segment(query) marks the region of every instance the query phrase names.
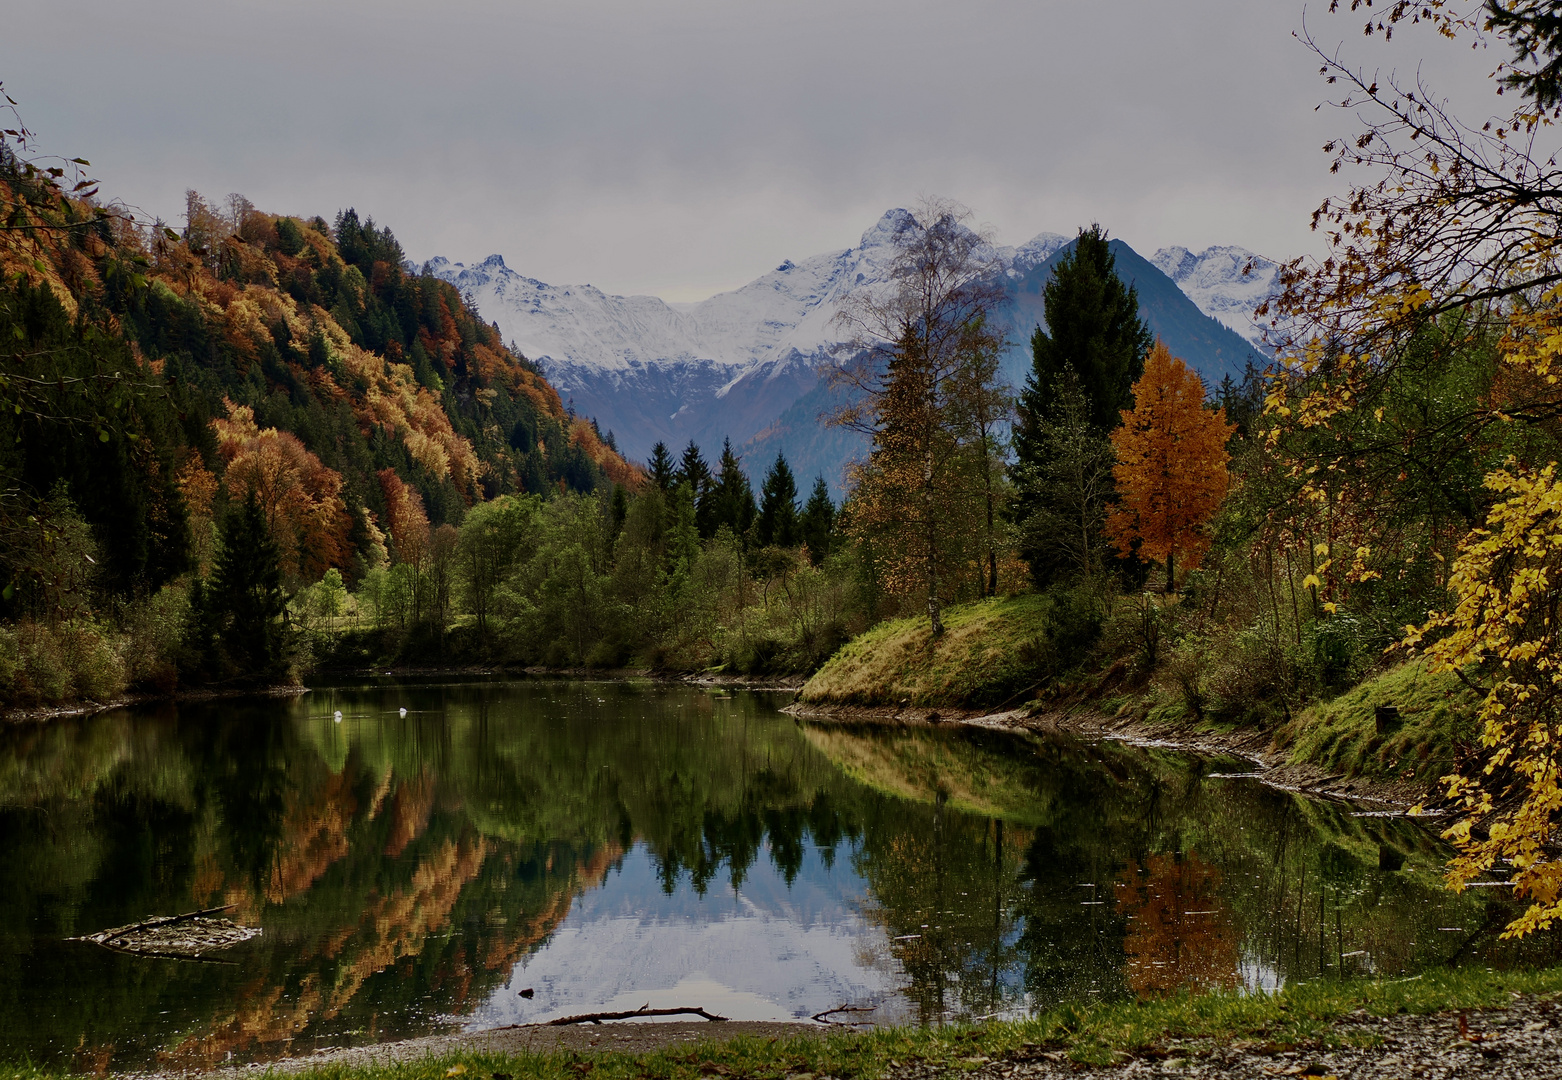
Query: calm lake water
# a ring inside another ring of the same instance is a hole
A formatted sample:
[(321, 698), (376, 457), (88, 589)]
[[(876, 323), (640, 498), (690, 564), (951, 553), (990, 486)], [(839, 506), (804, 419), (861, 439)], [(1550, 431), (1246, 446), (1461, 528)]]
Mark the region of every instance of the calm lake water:
[[(1066, 1000), (1163, 994), (1184, 987), (1272, 988), (1289, 980), (1409, 972), (1451, 962), (1509, 962), (1494, 938), (1511, 913), (1494, 887), (1452, 896), (1438, 888), (1443, 851), (1425, 826), (1298, 798), (1231, 775), (1240, 764), (1113, 743), (930, 728), (903, 731), (799, 723), (777, 711), (786, 697), (649, 684), (537, 681), (368, 686), (319, 690), (297, 699), (133, 710), (0, 732), (0, 1056), (91, 1070), (262, 1059), (324, 1047), (541, 1020), (588, 1011), (695, 1005), (737, 1019), (795, 1019), (846, 1004), (877, 1009), (839, 1018), (928, 1022), (1021, 1012)], [(66, 938), (146, 918), (223, 904), (264, 933), (205, 962), (127, 955)]]

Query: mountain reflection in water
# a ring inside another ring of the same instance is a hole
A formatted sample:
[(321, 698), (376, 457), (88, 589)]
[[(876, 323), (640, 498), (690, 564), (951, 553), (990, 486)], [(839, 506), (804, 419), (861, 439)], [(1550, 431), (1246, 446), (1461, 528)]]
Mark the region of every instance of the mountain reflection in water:
[[(1159, 995), (1190, 987), (1270, 987), (1291, 979), (1415, 970), (1455, 958), (1491, 963), (1521, 956), (1494, 939), (1508, 915), (1495, 888), (1453, 896), (1438, 888), (1443, 852), (1427, 829), (1207, 774), (1227, 768), (1193, 756), (1052, 736), (801, 724), (777, 712), (775, 697), (648, 684), (532, 681), (367, 686), (317, 691), (298, 699), (121, 711), (0, 731), (0, 1053), (91, 1071), (156, 1064), (189, 1067), (594, 1010), (689, 1005), (743, 1018), (800, 1018), (844, 1003), (880, 1005), (874, 1020), (942, 1020), (1014, 1012), (1098, 996)], [(118, 954), (65, 938), (151, 916), (223, 904), (265, 933), (202, 964)]]

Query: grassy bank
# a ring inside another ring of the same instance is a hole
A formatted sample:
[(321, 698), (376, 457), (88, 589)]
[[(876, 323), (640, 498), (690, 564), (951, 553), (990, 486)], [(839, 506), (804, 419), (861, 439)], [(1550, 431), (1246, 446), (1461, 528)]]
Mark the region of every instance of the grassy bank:
[[(1277, 732), (1276, 744), (1289, 749), (1292, 762), (1313, 764), (1345, 776), (1432, 784), (1459, 766), (1461, 751), (1475, 744), (1479, 734), (1475, 716), (1479, 703), (1476, 694), (1452, 675), (1427, 673), (1423, 661), (1416, 660), (1389, 670), (1332, 699), (1309, 707)], [(1398, 720), (1379, 733), (1375, 711), (1380, 705), (1398, 708)]]
[[(1373, 1015), (1418, 1014), (1505, 1006), (1514, 994), (1550, 996), (1562, 995), (1562, 969), (1533, 972), (1495, 972), (1467, 969), (1431, 973), (1410, 979), (1304, 983), (1272, 995), (1220, 993), (1055, 1008), (1027, 1020), (940, 1028), (894, 1028), (855, 1034), (764, 1040), (748, 1038), (634, 1054), (604, 1052), (584, 1060), (576, 1053), (510, 1054), (455, 1052), (384, 1065), (350, 1066), (326, 1064), (289, 1074), (319, 1080), (485, 1080), (497, 1076), (518, 1080), (575, 1080), (589, 1071), (596, 1080), (693, 1080), (714, 1075), (780, 1080), (799, 1074), (873, 1080), (912, 1062), (944, 1069), (956, 1075), (989, 1061), (1051, 1051), (1080, 1063), (1106, 1065), (1133, 1057), (1188, 1053), (1245, 1039), (1283, 1046), (1331, 1042), (1330, 1023), (1360, 1008)], [(4, 1080), (40, 1080), (67, 1074), (24, 1064), (0, 1066)]]
[(834, 654), (804, 686), (800, 698), (807, 703), (872, 706), (905, 703), (920, 706), (969, 707), (995, 706), (1022, 698), (1036, 684), (1050, 646), (1055, 604), (1050, 597), (1032, 594), (986, 600), (949, 607), (944, 615), (945, 634), (935, 641), (927, 616), (889, 620), (866, 631)]

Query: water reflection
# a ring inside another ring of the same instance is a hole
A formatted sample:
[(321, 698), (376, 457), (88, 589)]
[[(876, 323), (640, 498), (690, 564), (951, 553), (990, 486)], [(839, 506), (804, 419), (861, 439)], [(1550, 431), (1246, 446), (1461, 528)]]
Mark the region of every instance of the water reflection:
[[(769, 697), (633, 684), (525, 682), (371, 687), (317, 692), (302, 699), (117, 713), (0, 732), (0, 1053), (94, 1071), (159, 1062), (186, 1067), (415, 1034), (637, 1005), (700, 1005), (740, 1017), (800, 1017), (847, 1002), (880, 1004), (877, 1019), (939, 1020), (1013, 1012), (1065, 1000), (1424, 968), (1453, 958), (1503, 962), (1521, 954), (1494, 944), (1507, 915), (1496, 888), (1453, 897), (1437, 887), (1442, 852), (1423, 828), (1208, 775), (1223, 766), (1193, 757), (1054, 737), (796, 724)], [(265, 933), (209, 965), (118, 955), (62, 939), (147, 916), (224, 904)], [(1551, 959), (1547, 939), (1525, 944), (1528, 959)]]

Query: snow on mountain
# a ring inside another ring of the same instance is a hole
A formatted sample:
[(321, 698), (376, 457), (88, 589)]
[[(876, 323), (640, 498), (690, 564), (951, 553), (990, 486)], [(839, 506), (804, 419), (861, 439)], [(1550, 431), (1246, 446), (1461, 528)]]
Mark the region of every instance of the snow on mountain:
[(1174, 246), (1159, 250), (1148, 260), (1168, 276), (1204, 313), (1217, 320), (1255, 345), (1263, 347), (1263, 327), (1252, 318), (1255, 309), (1278, 290), (1278, 264), (1239, 247), (1231, 246), (1213, 246), (1196, 255), (1184, 247)]
[[(819, 426), (817, 417), (837, 404), (817, 374), (846, 334), (835, 319), (847, 294), (886, 283), (897, 231), (911, 218), (905, 209), (893, 209), (864, 233), (855, 247), (783, 263), (740, 288), (694, 303), (672, 305), (654, 296), (614, 296), (590, 285), (552, 285), (514, 272), (497, 253), (470, 266), (435, 257), (427, 267), (471, 297), (482, 314), (540, 368), (579, 414), (595, 418), (631, 459), (646, 460), (658, 439), (677, 451), (691, 439), (713, 455), (727, 436), (754, 459), (748, 466), (755, 475), (782, 449), (802, 477), (821, 471), (839, 491), (843, 462), (861, 453), (860, 436)], [(1124, 246), (1118, 260), (1131, 262), (1147, 317), (1159, 334), (1182, 342), (1188, 359), (1208, 378), (1218, 379), (1259, 337), (1248, 316), (1273, 282), (1274, 264), (1259, 260), (1263, 272), (1245, 276), (1239, 273), (1251, 256), (1240, 248), (1211, 248), (1197, 257), (1178, 247), (1158, 252), (1151, 266)], [(1015, 347), (1005, 361), (1006, 374), (1023, 382), (1031, 330), (1042, 320), (1041, 290), (1070, 239), (1045, 232), (1021, 246), (990, 249), (1014, 302), (1005, 316)], [(1219, 340), (1230, 329), (1247, 340)]]

